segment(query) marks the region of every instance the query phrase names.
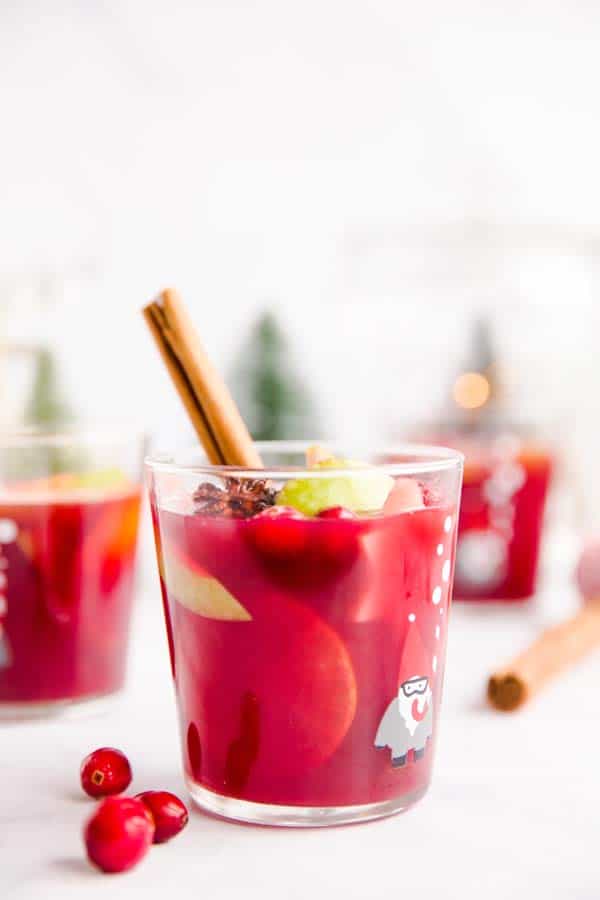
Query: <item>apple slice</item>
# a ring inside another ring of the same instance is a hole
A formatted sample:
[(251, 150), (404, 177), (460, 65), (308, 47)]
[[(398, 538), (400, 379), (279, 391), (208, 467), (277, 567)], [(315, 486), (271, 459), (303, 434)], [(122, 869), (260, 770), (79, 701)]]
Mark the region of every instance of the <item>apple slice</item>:
[[(176, 653), (182, 661), (178, 668), (178, 685), (182, 715), (187, 726), (195, 724), (188, 732), (189, 771), (193, 773), (202, 746), (202, 782), (223, 792), (238, 791), (243, 798), (265, 801), (265, 792), (291, 789), (293, 777), (307, 776), (306, 790), (310, 789), (317, 771), (339, 748), (354, 721), (358, 700), (357, 679), (349, 649), (337, 631), (304, 604), (295, 602), (284, 592), (267, 591), (264, 606), (245, 627), (197, 619), (179, 605), (175, 612)], [(347, 759), (352, 751), (352, 741), (346, 749)]]
[(423, 507), (423, 492), (418, 482), (411, 478), (405, 477), (400, 477), (395, 480), (394, 485), (388, 496), (383, 509), (384, 515), (390, 515), (416, 509)]
[(198, 566), (184, 562), (174, 549), (163, 547), (161, 568), (168, 594), (190, 611), (207, 618), (225, 621), (249, 621), (253, 618), (239, 602), (220, 582)]
[(313, 516), (328, 508), (340, 506), (359, 513), (380, 511), (394, 485), (393, 479), (375, 467), (355, 461), (329, 457), (312, 466), (312, 472), (343, 470), (345, 474), (334, 474), (329, 477), (317, 478), (312, 476), (290, 480), (286, 483), (277, 496), (276, 505), (293, 507), (307, 516)]
[(305, 456), (306, 456), (306, 466), (311, 467), (318, 466), (320, 463), (333, 458), (332, 452), (322, 445), (316, 444), (307, 448)]

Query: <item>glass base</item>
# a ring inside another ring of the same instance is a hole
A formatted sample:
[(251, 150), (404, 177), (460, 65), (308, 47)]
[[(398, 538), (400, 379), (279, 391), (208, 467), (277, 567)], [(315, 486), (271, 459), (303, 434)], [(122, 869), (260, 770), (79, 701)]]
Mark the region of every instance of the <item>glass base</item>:
[(110, 694), (79, 698), (72, 698), (48, 701), (6, 702), (0, 700), (0, 722), (16, 722), (49, 718), (75, 717), (81, 715), (102, 715), (111, 708), (121, 695), (121, 690)]
[(218, 794), (186, 778), (187, 787), (194, 802), (202, 809), (225, 819), (241, 822), (270, 826), (297, 827), (320, 827), (342, 825), (363, 822), (393, 815), (407, 810), (425, 795), (428, 785), (401, 797), (381, 802), (348, 806), (310, 807), (267, 804), (238, 799)]

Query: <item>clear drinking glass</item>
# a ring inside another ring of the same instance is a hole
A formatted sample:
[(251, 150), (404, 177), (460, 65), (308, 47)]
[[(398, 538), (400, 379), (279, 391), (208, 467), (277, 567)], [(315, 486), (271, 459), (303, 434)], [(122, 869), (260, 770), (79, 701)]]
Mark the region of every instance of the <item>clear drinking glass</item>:
[(540, 429), (521, 425), (498, 422), (491, 425), (472, 427), (440, 423), (419, 431), (419, 438), (452, 447), (464, 454), (464, 471), (458, 531), (454, 591), (455, 599), (502, 602), (524, 602), (533, 595), (536, 588), (540, 550), (544, 534), (546, 501), (556, 466), (556, 454), (550, 442), (540, 436)]
[[(410, 445), (363, 457), (369, 468), (307, 468), (302, 443), (259, 444), (264, 471), (208, 465), (200, 451), (148, 459), (147, 468), (168, 639), (180, 719), (185, 776), (192, 798), (203, 808), (232, 819), (278, 825), (326, 825), (371, 819), (404, 810), (424, 795), (430, 780), (436, 721), (441, 701), (447, 620), (451, 597), (462, 458), (456, 451)], [(329, 512), (311, 516), (269, 505), (283, 487), (285, 499), (299, 498)], [(357, 515), (340, 511), (340, 500), (359, 494), (380, 511)], [(337, 458), (349, 458), (343, 448), (331, 448)], [(392, 451), (396, 462), (383, 463)]]
[(539, 556), (543, 532), (546, 501), (554, 466), (554, 456), (549, 444), (528, 437), (522, 429), (509, 428), (490, 433), (482, 433), (469, 436), (448, 434), (443, 442), (461, 449), (465, 456), (463, 487), (458, 534), (455, 586), (455, 597), (466, 600), (513, 602), (525, 601), (533, 595), (536, 587)]
[(127, 432), (72, 429), (57, 433), (35, 430), (0, 432), (0, 717), (51, 714), (72, 704), (112, 695), (123, 686), (133, 589), (134, 565), (140, 501), (140, 480), (144, 438)]

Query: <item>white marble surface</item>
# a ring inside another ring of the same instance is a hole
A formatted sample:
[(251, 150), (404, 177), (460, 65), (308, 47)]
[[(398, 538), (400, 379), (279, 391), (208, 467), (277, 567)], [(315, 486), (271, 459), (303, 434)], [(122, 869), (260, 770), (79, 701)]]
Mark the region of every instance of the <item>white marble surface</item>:
[(507, 717), (487, 711), (481, 701), (486, 674), (552, 614), (566, 611), (570, 601), (562, 588), (529, 610), (455, 606), (452, 618), (446, 688), (434, 782), (428, 796), (413, 811), (401, 816), (365, 825), (325, 830), (276, 830), (228, 824), (195, 812), (186, 831), (170, 845), (155, 848), (133, 872), (108, 879), (85, 864), (80, 827), (92, 808), (78, 788), (78, 769), (81, 758), (94, 747), (110, 744), (123, 748), (133, 761), (136, 790), (161, 787), (185, 794), (179, 768), (178, 740), (156, 585), (147, 578), (139, 603), (129, 687), (122, 700), (104, 715), (72, 717), (53, 723), (0, 724), (0, 897), (4, 900), (70, 900), (111, 896), (130, 898), (199, 897), (203, 900), (341, 898), (345, 900), (377, 900), (392, 897), (504, 900), (509, 897), (548, 900), (597, 900), (600, 895), (600, 869), (596, 850), (600, 802), (598, 698), (600, 658), (587, 660), (518, 715)]

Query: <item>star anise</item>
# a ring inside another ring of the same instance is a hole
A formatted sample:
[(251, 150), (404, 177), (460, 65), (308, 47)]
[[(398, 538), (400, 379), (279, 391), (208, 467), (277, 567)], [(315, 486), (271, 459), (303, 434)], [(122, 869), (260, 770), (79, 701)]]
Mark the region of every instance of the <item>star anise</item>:
[(248, 518), (275, 504), (275, 492), (268, 481), (264, 479), (239, 479), (230, 477), (225, 479), (224, 489), (209, 482), (202, 483), (193, 494), (193, 499), (196, 513), (209, 516), (222, 516), (228, 518)]

